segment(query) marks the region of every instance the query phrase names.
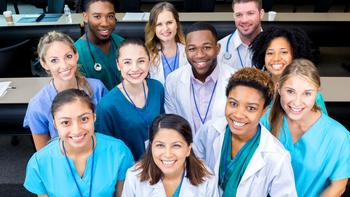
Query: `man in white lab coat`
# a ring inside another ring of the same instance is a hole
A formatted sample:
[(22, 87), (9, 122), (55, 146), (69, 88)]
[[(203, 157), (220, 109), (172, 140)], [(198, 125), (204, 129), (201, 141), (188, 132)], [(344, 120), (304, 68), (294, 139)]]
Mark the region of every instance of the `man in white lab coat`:
[(217, 56), (220, 50), (220, 44), (217, 43), (217, 34), (215, 29), (211, 24), (200, 22), (190, 26), (186, 37), (186, 44), (185, 51), (189, 64), (185, 65), (168, 75), (165, 85), (165, 102), (164, 107), (166, 113), (171, 113), (180, 115), (189, 121), (193, 134), (207, 121), (214, 118), (219, 117), (224, 115), (225, 97), (225, 89), (229, 78), (235, 70), (227, 65), (217, 65)]

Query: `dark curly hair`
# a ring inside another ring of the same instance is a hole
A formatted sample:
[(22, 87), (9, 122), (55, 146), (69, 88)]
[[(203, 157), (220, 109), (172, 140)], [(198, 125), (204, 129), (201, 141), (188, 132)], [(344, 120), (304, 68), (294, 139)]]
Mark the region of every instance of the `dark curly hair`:
[(265, 55), (267, 48), (273, 39), (280, 37), (286, 38), (290, 44), (293, 51), (293, 59), (299, 58), (303, 58), (308, 59), (313, 61), (314, 59), (312, 51), (312, 43), (308, 36), (302, 29), (298, 28), (285, 28), (273, 26), (265, 30), (259, 34), (251, 44), (250, 47), (253, 53), (252, 60), (252, 64), (256, 67), (260, 69), (264, 68), (265, 62)]

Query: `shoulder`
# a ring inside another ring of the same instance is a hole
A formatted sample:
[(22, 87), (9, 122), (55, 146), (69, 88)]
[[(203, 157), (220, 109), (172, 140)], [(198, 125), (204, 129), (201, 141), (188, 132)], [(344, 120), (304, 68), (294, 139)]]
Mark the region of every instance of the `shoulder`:
[(73, 44), (79, 49), (84, 46), (86, 45), (86, 41), (87, 40), (83, 39), (83, 37), (81, 37)]
[(261, 139), (259, 147), (261, 144), (261, 152), (270, 153), (272, 154), (265, 154), (268, 155), (275, 158), (277, 160), (281, 159), (281, 157), (289, 156), (289, 152), (285, 149), (281, 142), (275, 137), (261, 124)]
[(220, 69), (220, 75), (223, 76), (227, 79), (229, 79), (233, 73), (235, 73), (237, 70), (231, 66), (221, 63), (223, 64), (218, 65)]
[(55, 95), (52, 95), (50, 92), (50, 85), (48, 84), (46, 84), (34, 97), (30, 99), (29, 104), (28, 102), (29, 107), (34, 106), (35, 106), (36, 109), (41, 108), (47, 109), (47, 106), (51, 106), (53, 99)]
[(191, 66), (189, 64), (185, 64), (187, 65), (181, 67), (170, 73), (166, 79), (167, 83), (168, 82), (178, 81), (180, 76), (181, 77), (184, 74), (189, 75), (188, 73), (192, 72), (191, 71)]
[(119, 44), (124, 41), (124, 38), (119, 35), (115, 33), (112, 33), (111, 35), (114, 40), (117, 44)]
[(227, 43), (229, 37), (230, 37), (231, 34), (228, 34), (228, 35), (219, 40), (218, 43), (220, 43), (222, 48), (223, 47), (224, 47), (225, 44), (226, 46), (226, 41)]
[(106, 88), (104, 84), (103, 84), (101, 80), (92, 78), (86, 78), (86, 79), (91, 87), (94, 89), (104, 89)]
[(129, 152), (128, 148), (122, 140), (100, 133), (95, 133), (96, 137), (96, 140), (100, 147), (102, 146), (102, 148), (106, 151), (111, 152), (115, 154), (118, 154), (116, 153), (123, 155), (128, 156)]
[(35, 159), (39, 166), (42, 165), (43, 165), (53, 159), (55, 160), (56, 159), (56, 155), (60, 152), (56, 150), (59, 150), (59, 139), (57, 138), (51, 141), (51, 142), (35, 153), (34, 154), (31, 159), (32, 161), (35, 157)]
[(322, 114), (322, 115), (319, 121), (322, 121), (322, 126), (325, 130), (327, 135), (331, 135), (328, 137), (331, 139), (339, 140), (340, 141), (349, 140), (350, 136), (350, 134), (348, 130), (341, 124), (332, 118), (325, 114)]
[(147, 79), (146, 80), (148, 85), (153, 88), (159, 89), (163, 89), (163, 85), (159, 81), (154, 79), (149, 78)]
[(108, 106), (117, 104), (120, 102), (116, 102), (120, 99), (120, 92), (118, 88), (119, 87), (115, 87), (112, 89), (103, 97), (102, 98), (98, 104), (99, 107), (108, 107)]

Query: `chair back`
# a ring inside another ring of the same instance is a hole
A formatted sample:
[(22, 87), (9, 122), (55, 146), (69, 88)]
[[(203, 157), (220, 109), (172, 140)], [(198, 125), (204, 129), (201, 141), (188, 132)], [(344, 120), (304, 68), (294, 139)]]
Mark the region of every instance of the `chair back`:
[(32, 77), (31, 64), (31, 52), (29, 43), (30, 39), (28, 39), (21, 42), (8, 47), (0, 48), (0, 77), (4, 78), (5, 77)]

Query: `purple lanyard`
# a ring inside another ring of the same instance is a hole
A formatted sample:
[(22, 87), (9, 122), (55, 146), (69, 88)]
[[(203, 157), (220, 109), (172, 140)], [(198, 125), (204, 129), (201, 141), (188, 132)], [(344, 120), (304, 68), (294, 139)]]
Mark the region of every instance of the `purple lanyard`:
[(200, 119), (202, 124), (204, 124), (206, 120), (209, 110), (212, 100), (217, 84), (217, 81), (216, 81), (213, 89), (211, 95), (208, 106), (207, 107), (206, 112), (204, 117), (203, 119), (199, 111), (196, 100), (195, 95), (194, 88), (192, 80), (191, 79), (191, 83), (193, 98), (194, 102), (197, 113)]

